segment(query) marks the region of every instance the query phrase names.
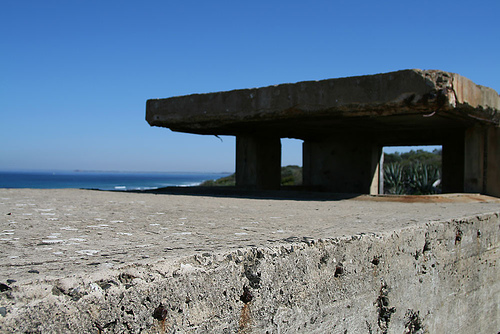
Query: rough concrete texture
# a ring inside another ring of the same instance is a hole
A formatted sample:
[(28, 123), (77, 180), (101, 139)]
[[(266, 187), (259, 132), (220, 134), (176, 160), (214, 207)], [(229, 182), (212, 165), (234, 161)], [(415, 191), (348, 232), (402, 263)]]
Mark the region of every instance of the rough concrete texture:
[(477, 85), (470, 80), (458, 74), (435, 70), (424, 70), (413, 69), (381, 74), (304, 82), (249, 89), (148, 100), (146, 107), (146, 119), (150, 125), (166, 127), (176, 131), (205, 134), (217, 134), (236, 135), (253, 131), (266, 132), (278, 137), (305, 138), (324, 132), (331, 135), (332, 129), (355, 127), (357, 129), (366, 127), (372, 130), (377, 128), (393, 130), (395, 124), (399, 126), (443, 129), (454, 128), (475, 122), (498, 126), (500, 118), (500, 97), (493, 89)]
[(500, 329), (500, 277), (498, 248), (500, 244), (500, 200), (480, 195), (408, 197), (361, 197), (345, 200), (322, 200), (260, 199), (228, 197), (140, 194), (75, 190), (2, 190), (0, 194), (1, 254), (0, 259), (0, 332), (37, 333), (321, 333), (497, 333)]

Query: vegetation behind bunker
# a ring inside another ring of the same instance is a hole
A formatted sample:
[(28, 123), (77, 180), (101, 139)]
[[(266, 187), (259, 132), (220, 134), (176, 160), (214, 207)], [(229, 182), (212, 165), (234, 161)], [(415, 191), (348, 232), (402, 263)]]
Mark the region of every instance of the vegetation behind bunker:
[[(442, 149), (437, 149), (432, 152), (421, 150), (416, 151), (412, 150), (404, 153), (384, 153), (384, 194), (411, 195), (420, 195), (441, 193), (441, 181)], [(302, 185), (302, 167), (294, 165), (281, 167), (281, 186), (297, 186)], [(235, 174), (215, 180), (208, 180), (201, 184), (201, 186), (235, 186)]]
[(384, 194), (412, 195), (420, 195), (441, 193), (442, 149), (436, 150), (429, 152), (423, 150), (411, 151), (404, 153), (400, 153), (384, 154)]

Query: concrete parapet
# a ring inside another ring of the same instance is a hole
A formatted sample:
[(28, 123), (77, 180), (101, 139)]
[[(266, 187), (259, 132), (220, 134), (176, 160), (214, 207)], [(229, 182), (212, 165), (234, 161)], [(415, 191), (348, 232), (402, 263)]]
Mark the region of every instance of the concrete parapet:
[[(460, 196), (448, 197), (428, 196), (432, 203), (403, 203), (412, 197), (362, 198), (342, 201), (311, 201), (265, 200), (73, 191), (25, 191), (1, 191), (2, 210), (11, 214), (1, 216), (2, 228), (8, 227), (19, 239), (2, 240), (4, 252), (1, 265), (0, 332), (41, 333), (174, 333), (496, 333), (500, 327), (500, 275), (498, 250), (500, 245), (498, 200), (479, 196), (463, 203)], [(54, 231), (58, 231), (57, 239), (46, 237)], [(130, 225), (130, 214), (140, 218)], [(22, 216), (31, 209), (34, 215)], [(71, 254), (81, 254), (75, 259), (71, 260)], [(24, 258), (16, 257), (26, 251)], [(54, 213), (51, 217), (40, 213)]]

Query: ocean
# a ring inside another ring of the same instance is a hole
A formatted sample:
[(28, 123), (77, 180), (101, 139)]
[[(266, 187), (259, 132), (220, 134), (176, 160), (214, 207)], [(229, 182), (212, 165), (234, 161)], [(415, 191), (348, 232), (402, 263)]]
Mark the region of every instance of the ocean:
[(0, 171), (0, 188), (31, 188), (46, 189), (71, 188), (110, 190), (121, 191), (154, 189), (172, 186), (196, 186), (206, 180), (211, 180), (216, 179), (230, 175), (230, 173), (198, 173), (176, 172), (165, 173), (161, 172), (111, 172), (67, 171)]

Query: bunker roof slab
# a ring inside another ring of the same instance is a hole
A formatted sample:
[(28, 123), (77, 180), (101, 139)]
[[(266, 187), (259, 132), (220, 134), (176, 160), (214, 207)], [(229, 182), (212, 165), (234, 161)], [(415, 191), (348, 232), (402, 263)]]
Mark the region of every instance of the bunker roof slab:
[(305, 139), (315, 136), (327, 135), (333, 131), (347, 131), (368, 129), (372, 131), (403, 130), (443, 130), (468, 127), (474, 124), (481, 123), (498, 127), (500, 119), (500, 98), (498, 93), (490, 88), (478, 85), (458, 74), (435, 70), (412, 69), (381, 74), (302, 82), (264, 87), (203, 94), (196, 94), (160, 99), (147, 100), (146, 119), (150, 125), (170, 128), (175, 131), (199, 134), (226, 135), (235, 135), (251, 133), (268, 134), (275, 136)]

